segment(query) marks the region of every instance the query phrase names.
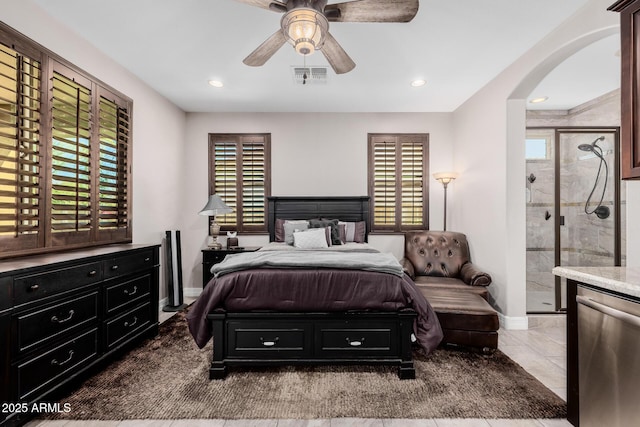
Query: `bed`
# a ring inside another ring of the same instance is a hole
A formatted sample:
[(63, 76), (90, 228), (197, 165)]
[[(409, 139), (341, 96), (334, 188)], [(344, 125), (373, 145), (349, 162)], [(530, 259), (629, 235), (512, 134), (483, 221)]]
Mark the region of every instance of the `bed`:
[[(216, 266), (216, 277), (209, 282), (187, 315), (190, 331), (199, 347), (204, 347), (212, 338), (213, 352), (209, 375), (212, 380), (225, 378), (231, 366), (247, 366), (317, 364), (385, 364), (398, 366), (398, 376), (402, 379), (416, 378), (412, 355), (412, 337), (425, 353), (429, 353), (439, 344), (442, 334), (436, 315), (410, 278), (397, 269), (399, 263), (389, 254), (383, 254), (368, 247), (369, 217), (369, 197), (268, 197), (268, 228), (271, 242), (282, 240), (282, 224), (286, 221), (327, 218), (364, 228), (361, 241), (323, 250), (293, 250), (285, 243), (271, 243), (258, 252), (232, 255)], [(331, 227), (326, 227), (327, 241), (331, 239)]]

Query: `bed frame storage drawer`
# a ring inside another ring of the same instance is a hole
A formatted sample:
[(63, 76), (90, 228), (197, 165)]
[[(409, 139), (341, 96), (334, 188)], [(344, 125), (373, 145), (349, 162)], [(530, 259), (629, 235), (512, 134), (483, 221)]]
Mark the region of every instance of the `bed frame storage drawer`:
[(45, 353), (28, 360), (16, 366), (17, 383), (19, 387), (18, 392), (19, 399), (23, 401), (29, 399), (32, 395), (58, 378), (71, 375), (97, 357), (98, 353), (98, 330), (94, 328), (88, 332), (69, 340), (63, 344)]
[(288, 358), (310, 356), (312, 347), (313, 331), (311, 324), (284, 322), (277, 322), (265, 328), (264, 323), (231, 321), (227, 323), (227, 347), (229, 356)]
[(415, 378), (415, 368), (412, 360), (411, 339), (416, 312), (410, 309), (394, 312), (321, 312), (299, 313), (273, 312), (234, 312), (216, 311), (207, 315), (213, 336), (213, 354), (209, 373), (210, 379), (222, 379), (226, 377), (229, 366), (240, 366), (361, 363), (366, 364), (385, 364), (398, 365), (398, 376), (402, 379)]
[(41, 299), (50, 296), (58, 295), (64, 292), (73, 291), (77, 291), (81, 286), (99, 282), (102, 278), (102, 271), (100, 262), (91, 263), (25, 276), (14, 278), (14, 304), (16, 306)]
[(318, 344), (317, 349), (319, 357), (375, 357), (383, 355), (395, 354), (397, 350), (397, 340), (392, 339), (397, 336), (397, 326), (389, 322), (362, 324), (354, 324), (346, 322), (342, 324), (319, 324), (316, 331)]
[(17, 342), (14, 347), (21, 353), (37, 345), (46, 344), (65, 334), (82, 328), (86, 325), (96, 321), (98, 317), (98, 291), (96, 290), (88, 294), (45, 307), (38, 310), (34, 310), (15, 316), (16, 328), (15, 338)]

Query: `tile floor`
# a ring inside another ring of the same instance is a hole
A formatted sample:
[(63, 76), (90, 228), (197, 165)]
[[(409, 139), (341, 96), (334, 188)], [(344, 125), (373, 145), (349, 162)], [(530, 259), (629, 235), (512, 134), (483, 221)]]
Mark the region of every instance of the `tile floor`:
[[(487, 419), (372, 419), (337, 418), (331, 419), (296, 420), (287, 419), (237, 420), (142, 420), (120, 421), (44, 421), (34, 420), (27, 424), (28, 427), (181, 427), (563, 427), (572, 426), (567, 420), (532, 419), (524, 420)], [(562, 398), (566, 400), (566, 350), (565, 317), (561, 315), (529, 316), (529, 330), (500, 330), (499, 348)], [(173, 314), (161, 312), (160, 322), (167, 320)]]

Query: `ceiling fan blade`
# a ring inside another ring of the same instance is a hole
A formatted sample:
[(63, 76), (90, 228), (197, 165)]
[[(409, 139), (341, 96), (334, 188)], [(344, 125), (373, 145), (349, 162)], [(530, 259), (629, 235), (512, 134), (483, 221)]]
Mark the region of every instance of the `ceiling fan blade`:
[(242, 61), (247, 65), (252, 66), (263, 66), (275, 53), (278, 50), (286, 43), (286, 39), (280, 28)]
[(361, 0), (355, 1), (331, 4), (327, 5), (324, 10), (327, 19), (331, 22), (408, 22), (412, 20), (417, 13), (419, 6), (419, 0), (389, 0), (385, 1), (375, 0)]
[(351, 71), (356, 65), (354, 62), (330, 33), (327, 33), (324, 43), (321, 49), (321, 51), (332, 67), (336, 74), (342, 74)]
[(238, 2), (247, 4), (265, 9), (270, 10), (277, 12), (286, 12), (287, 9), (286, 4), (286, 0), (284, 2), (277, 0), (235, 0)]

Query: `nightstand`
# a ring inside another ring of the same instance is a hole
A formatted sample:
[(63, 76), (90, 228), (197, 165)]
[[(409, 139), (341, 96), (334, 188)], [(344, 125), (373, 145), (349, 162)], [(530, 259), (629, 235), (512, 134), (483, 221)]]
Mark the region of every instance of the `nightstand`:
[(217, 249), (207, 248), (202, 250), (202, 263), (203, 285), (203, 289), (213, 276), (210, 270), (212, 266), (222, 261), (226, 255), (231, 254), (247, 252), (254, 252), (261, 248), (259, 247), (239, 247), (237, 248)]

